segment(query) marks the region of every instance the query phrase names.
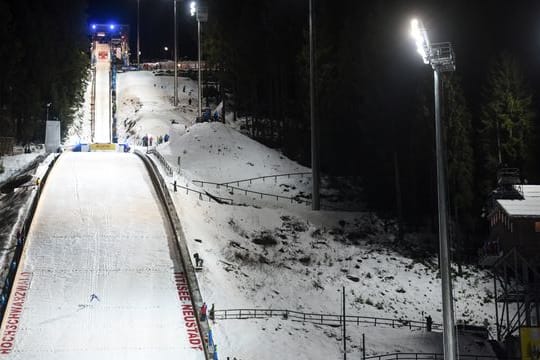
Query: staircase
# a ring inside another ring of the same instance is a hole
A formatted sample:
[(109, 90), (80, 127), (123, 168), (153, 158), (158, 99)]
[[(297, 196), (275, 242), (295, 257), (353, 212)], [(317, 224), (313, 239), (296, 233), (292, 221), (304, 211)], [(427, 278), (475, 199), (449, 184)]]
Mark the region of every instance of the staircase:
[(514, 248), (498, 260), (493, 269), (495, 278), (495, 294), (497, 325), (497, 339), (500, 341), (511, 335), (516, 334), (521, 326), (540, 326), (540, 276), (537, 265), (533, 266)]

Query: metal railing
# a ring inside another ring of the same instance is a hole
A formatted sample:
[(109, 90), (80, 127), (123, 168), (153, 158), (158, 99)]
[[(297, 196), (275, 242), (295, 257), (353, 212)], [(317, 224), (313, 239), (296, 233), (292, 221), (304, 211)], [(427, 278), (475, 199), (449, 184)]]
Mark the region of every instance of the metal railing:
[(157, 158), (159, 162), (166, 172), (168, 176), (172, 176), (174, 172), (174, 170), (177, 170), (170, 165), (161, 153), (154, 148), (150, 149), (149, 149), (147, 153), (153, 155)]
[(220, 197), (210, 194), (206, 192), (203, 192), (189, 188), (189, 186), (183, 186), (177, 183), (176, 185), (174, 183), (170, 183), (170, 184), (173, 188), (173, 190), (175, 186), (180, 189), (186, 190), (186, 194), (187, 196), (190, 192), (198, 194), (200, 200), (204, 200), (205, 196), (210, 201), (215, 200), (213, 201), (220, 200), (216, 202), (219, 202), (231, 205), (234, 204), (233, 199)]
[[(394, 353), (390, 354), (378, 355), (367, 356), (363, 359), (368, 360), (444, 360), (444, 355), (439, 353)], [(457, 359), (464, 360), (519, 360), (519, 358), (509, 357), (502, 359), (496, 356), (486, 355), (459, 354)]]
[[(199, 195), (199, 199), (202, 200), (208, 199), (208, 201), (214, 201), (227, 204), (233, 204), (233, 200), (229, 198), (225, 198), (217, 196), (204, 192), (192, 189), (186, 184), (186, 186), (183, 186), (177, 183), (175, 184), (174, 182), (169, 184), (174, 188), (175, 193), (178, 188), (185, 190), (187, 195), (191, 192)], [(154, 155), (167, 174), (168, 176), (172, 176), (175, 170), (179, 170), (176, 167), (176, 169), (171, 166), (160, 152), (154, 148), (148, 150), (147, 154)]]
[(256, 195), (262, 199), (265, 197), (274, 198), (277, 202), (281, 199), (288, 201), (291, 203), (297, 202), (298, 203), (302, 203), (307, 205), (311, 205), (311, 202), (306, 200), (302, 200), (295, 197), (290, 197), (260, 192), (252, 190), (245, 189), (230, 185), (226, 183), (219, 183), (206, 181), (196, 180), (192, 180), (193, 183), (200, 183), (203, 188), (205, 184), (214, 185), (219, 189), (222, 186), (233, 191), (236, 191), (242, 193), (246, 196), (248, 196), (248, 194), (252, 194)]
[(274, 182), (275, 180), (276, 182), (278, 177), (283, 177), (287, 176), (288, 179), (292, 176), (299, 176), (303, 177), (305, 175), (311, 175), (311, 172), (295, 172), (297, 173), (292, 173), (273, 175), (260, 176), (258, 177), (244, 179), (225, 182), (221, 183), (221, 185), (227, 185), (236, 183), (238, 187), (240, 183), (249, 182), (251, 185), (253, 181), (262, 179), (264, 183), (265, 179), (274, 178)]
[[(291, 310), (271, 309), (227, 309), (225, 310), (215, 310), (214, 317), (217, 320), (234, 319), (259, 319), (275, 317), (291, 320), (323, 325), (336, 326), (340, 326), (343, 322), (343, 315), (306, 313)], [(382, 318), (350, 315), (345, 315), (345, 322), (348, 324), (380, 326), (396, 328), (408, 328), (411, 330), (421, 330), (427, 328), (427, 324), (422, 321), (403, 319)], [(431, 327), (432, 330), (442, 330), (442, 325), (433, 323)]]

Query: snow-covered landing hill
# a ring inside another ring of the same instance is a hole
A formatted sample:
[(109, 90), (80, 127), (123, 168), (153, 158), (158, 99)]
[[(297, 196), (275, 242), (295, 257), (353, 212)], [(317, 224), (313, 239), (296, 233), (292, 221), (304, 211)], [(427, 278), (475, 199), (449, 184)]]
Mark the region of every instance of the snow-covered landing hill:
[[(272, 308), (336, 314), (340, 312), (341, 287), (346, 286), (347, 314), (422, 320), (425, 315), (431, 315), (435, 322), (442, 322), (440, 280), (437, 275), (435, 257), (419, 260), (402, 255), (394, 244), (395, 230), (392, 224), (386, 223), (370, 212), (313, 212), (305, 205), (267, 200), (253, 200), (255, 207), (219, 205), (180, 191), (174, 196), (191, 252), (200, 254), (205, 263), (199, 278), (205, 300), (219, 309), (238, 308)], [(158, 150), (174, 165), (181, 156), (181, 173), (177, 179), (179, 184), (197, 188), (192, 179), (222, 182), (265, 175), (309, 170), (222, 124), (198, 124), (193, 126), (196, 102), (186, 106), (186, 95), (182, 95), (180, 109), (175, 109), (170, 106), (171, 77), (156, 77), (148, 72), (123, 73), (119, 79), (119, 111), (132, 140), (147, 133), (159, 134), (166, 132), (171, 138), (168, 144), (159, 145)], [(281, 319), (266, 320), (221, 320), (214, 324), (220, 357), (235, 356), (239, 359), (334, 359), (341, 357), (340, 329), (297, 323)], [(367, 354), (381, 354), (399, 351), (442, 352), (441, 334), (395, 329), (349, 326), (351, 346), (357, 353), (362, 333), (367, 334)], [(456, 318), (475, 323), (493, 322), (492, 285), (487, 273), (473, 267), (466, 267), (463, 275), (454, 279)], [(263, 192), (292, 196), (309, 190), (309, 181), (301, 177), (292, 177), (286, 180), (254, 182), (251, 188)], [(491, 356), (492, 350), (482, 341), (460, 336), (460, 351)], [(223, 196), (246, 201), (237, 193), (223, 187), (206, 189)], [(180, 89), (184, 84), (196, 94), (196, 84), (189, 80), (181, 80)]]

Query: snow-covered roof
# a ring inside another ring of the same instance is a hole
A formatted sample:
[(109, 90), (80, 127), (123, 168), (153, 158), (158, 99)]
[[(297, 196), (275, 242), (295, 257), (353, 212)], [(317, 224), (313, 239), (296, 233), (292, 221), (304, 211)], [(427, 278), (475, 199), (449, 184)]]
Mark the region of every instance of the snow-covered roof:
[(533, 217), (540, 216), (540, 185), (522, 185), (520, 187), (523, 193), (524, 199), (520, 200), (511, 200), (501, 199), (497, 200), (500, 205), (505, 211), (508, 215), (518, 217)]

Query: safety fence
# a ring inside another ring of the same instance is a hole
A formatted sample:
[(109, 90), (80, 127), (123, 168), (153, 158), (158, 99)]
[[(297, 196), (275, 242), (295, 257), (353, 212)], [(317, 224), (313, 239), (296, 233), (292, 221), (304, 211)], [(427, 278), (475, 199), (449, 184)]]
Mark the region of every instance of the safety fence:
[(191, 192), (199, 195), (199, 199), (205, 201), (203, 200), (208, 199), (208, 201), (215, 201), (219, 203), (224, 204), (232, 205), (233, 203), (233, 199), (220, 197), (214, 195), (207, 192), (203, 192), (189, 188), (188, 184), (185, 185), (187, 186), (183, 186), (174, 182), (170, 184), (176, 193), (177, 189), (182, 189), (186, 191), (186, 195), (187, 195)]
[[(413, 320), (403, 319), (382, 318), (350, 315), (342, 316), (343, 315), (306, 313), (290, 310), (268, 309), (229, 309), (225, 310), (215, 310), (213, 315), (215, 320), (236, 319), (260, 319), (278, 317), (288, 320), (298, 321), (316, 324), (334, 326), (340, 326), (345, 318), (345, 324), (351, 324), (373, 326), (379, 326), (397, 328), (408, 328), (411, 330), (418, 330), (427, 329), (427, 322)], [(432, 323), (431, 330), (438, 330), (442, 331), (442, 324)]]
[[(205, 192), (190, 188), (188, 184), (185, 186), (179, 184), (175, 181), (170, 184), (174, 192), (176, 192), (180, 189), (185, 190), (187, 196), (191, 193), (197, 194), (200, 200), (214, 201), (222, 204), (226, 204), (233, 205), (233, 200), (229, 198), (225, 198), (221, 197)], [(159, 163), (163, 168), (168, 176), (172, 176), (175, 171), (178, 171), (178, 168), (173, 168), (167, 161), (161, 153), (154, 148), (148, 150), (146, 154), (153, 155), (157, 159)]]
[[(390, 354), (368, 356), (361, 358), (367, 360), (444, 360), (444, 355), (439, 353), (394, 353)], [(513, 357), (506, 357), (502, 359), (496, 356), (484, 355), (479, 355), (459, 354), (458, 357), (459, 360), (519, 360), (519, 358)]]
[(269, 175), (257, 177), (238, 180), (220, 183), (223, 185), (237, 184), (237, 186), (240, 186), (240, 183), (248, 182), (252, 185), (252, 182), (257, 180), (261, 180), (265, 181), (265, 179), (269, 179), (274, 178), (274, 181), (277, 181), (277, 178), (284, 177), (290, 178), (292, 176), (298, 176), (302, 177), (306, 175), (311, 175), (311, 172), (295, 172), (297, 173), (292, 173), (273, 175)]
[(266, 197), (275, 199), (276, 201), (283, 200), (289, 201), (291, 203), (297, 202), (298, 203), (302, 203), (307, 205), (311, 205), (311, 202), (306, 200), (302, 200), (294, 197), (290, 197), (266, 193), (245, 189), (234, 186), (229, 185), (225, 183), (219, 183), (206, 181), (196, 180), (192, 180), (193, 183), (199, 183), (203, 188), (205, 184), (210, 185), (214, 185), (218, 189), (222, 186), (226, 187), (226, 188), (234, 193), (235, 192), (243, 193), (246, 197), (250, 194), (255, 195), (261, 199)]
[(178, 168), (173, 168), (167, 161), (161, 153), (154, 148), (147, 150), (147, 154), (149, 154), (154, 155), (164, 169), (166, 173), (168, 176), (172, 176), (175, 170), (179, 171), (178, 170)]

